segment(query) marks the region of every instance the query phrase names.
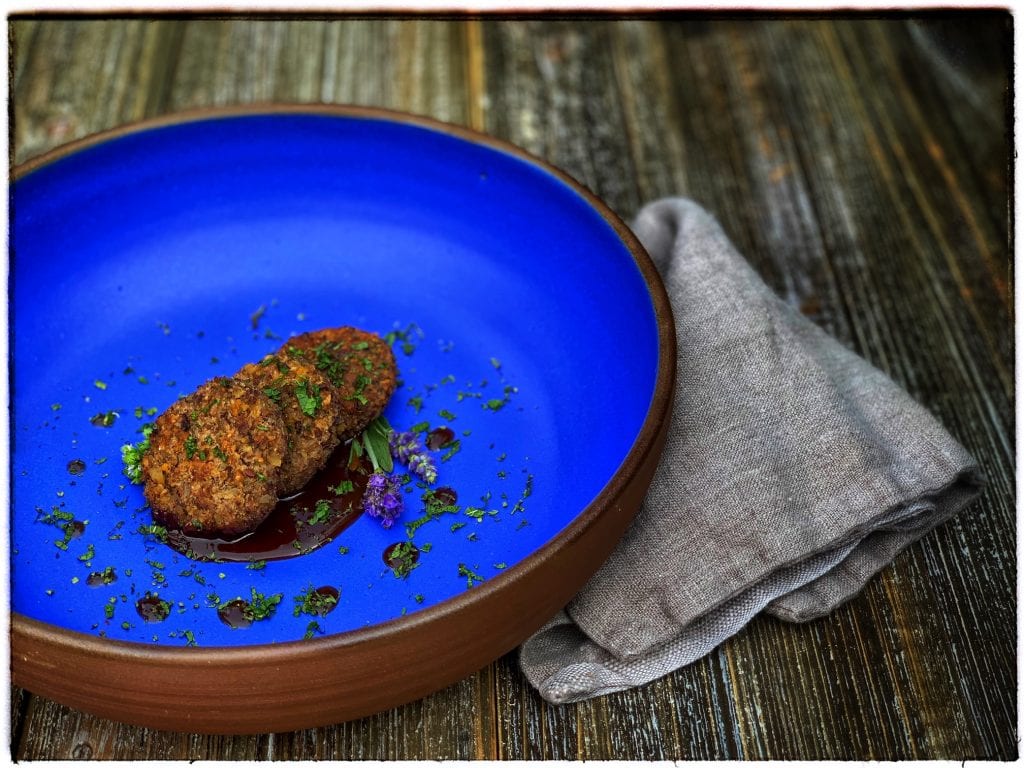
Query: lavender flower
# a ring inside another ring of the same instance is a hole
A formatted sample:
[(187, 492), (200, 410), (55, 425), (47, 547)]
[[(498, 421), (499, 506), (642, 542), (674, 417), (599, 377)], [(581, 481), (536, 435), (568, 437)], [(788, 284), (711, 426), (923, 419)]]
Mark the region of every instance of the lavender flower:
[(420, 442), (417, 433), (409, 431), (399, 433), (392, 431), (390, 438), (390, 448), (392, 456), (408, 466), (409, 470), (429, 484), (433, 484), (437, 477), (437, 470), (433, 458)]
[(381, 524), (385, 528), (391, 528), (397, 518), (401, 514), (403, 503), (397, 481), (393, 477), (378, 470), (371, 474), (362, 498), (363, 510), (371, 516), (379, 519)]

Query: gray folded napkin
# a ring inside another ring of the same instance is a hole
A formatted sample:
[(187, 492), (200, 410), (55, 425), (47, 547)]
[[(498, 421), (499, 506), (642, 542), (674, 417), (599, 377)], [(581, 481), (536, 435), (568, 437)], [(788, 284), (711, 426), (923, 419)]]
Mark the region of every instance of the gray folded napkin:
[(708, 212), (684, 198), (652, 202), (639, 213), (633, 227), (663, 277), (676, 319), (678, 373), (671, 429), (663, 456), (641, 511), (610, 558), (566, 608), (520, 647), (520, 662), (529, 681), (552, 703), (576, 701), (646, 683), (706, 655), (762, 611), (784, 620), (803, 621), (823, 616), (857, 593), (898, 552), (967, 505), (979, 494), (984, 479), (976, 463), (927, 411), (884, 374), (847, 349), (774, 295), (743, 259)]

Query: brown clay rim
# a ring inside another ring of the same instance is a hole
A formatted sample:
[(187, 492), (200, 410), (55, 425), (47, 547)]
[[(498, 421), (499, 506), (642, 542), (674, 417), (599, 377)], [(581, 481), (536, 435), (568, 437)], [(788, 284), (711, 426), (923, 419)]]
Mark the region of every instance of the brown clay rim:
[[(19, 666), (33, 664), (32, 681), (38, 677), (39, 660), (29, 658), (32, 652), (48, 652), (98, 660), (103, 665), (145, 665), (150, 670), (170, 670), (174, 673), (244, 674), (253, 668), (310, 669), (310, 680), (322, 679), (315, 661), (328, 656), (337, 657), (349, 649), (380, 647), (395, 637), (437, 628), (467, 612), (480, 616), (480, 606), (515, 595), (516, 586), (533, 584), (527, 576), (535, 570), (568, 575), (563, 587), (551, 583), (547, 598), (536, 596), (540, 603), (548, 604), (544, 615), (530, 617), (510, 635), (494, 639), (490, 657), (482, 662), (470, 652), (473, 668), (440, 670), (432, 674), (430, 684), (410, 687), (403, 698), (367, 709), (349, 705), (326, 708), (320, 722), (299, 722), (284, 716), (219, 713), (209, 724), (202, 723), (202, 710), (156, 722), (151, 714), (124, 711), (78, 696), (70, 704), (109, 717), (158, 728), (185, 729), (215, 733), (252, 732), (319, 725), (396, 706), (457, 681), (520, 644), (571, 598), (607, 556), (637, 511), (662, 450), (670, 417), (675, 377), (675, 331), (669, 300), (658, 272), (642, 245), (616, 214), (584, 186), (564, 172), (515, 145), (471, 129), (412, 114), (374, 107), (279, 103), (191, 110), (126, 124), (70, 142), (14, 167), (12, 181), (76, 152), (137, 132), (204, 120), (279, 114), (304, 114), (353, 119), (389, 120), (440, 132), (511, 155), (540, 168), (571, 188), (604, 218), (631, 252), (650, 292), (658, 330), (658, 369), (650, 407), (637, 437), (627, 456), (597, 496), (553, 539), (520, 562), (470, 590), (428, 608), (366, 628), (311, 639), (250, 646), (168, 647), (97, 637), (57, 627), (13, 611), (11, 617), (13, 683), (20, 684)], [(603, 534), (616, 531), (615, 541), (580, 545), (596, 525)], [(565, 563), (565, 554), (586, 556), (595, 549), (603, 554), (598, 562)], [(119, 688), (137, 689), (130, 679), (102, 688), (116, 697)], [(60, 700), (59, 691), (36, 691)], [(606, 516), (615, 517), (614, 523), (596, 524)], [(237, 721), (237, 727), (223, 727)]]

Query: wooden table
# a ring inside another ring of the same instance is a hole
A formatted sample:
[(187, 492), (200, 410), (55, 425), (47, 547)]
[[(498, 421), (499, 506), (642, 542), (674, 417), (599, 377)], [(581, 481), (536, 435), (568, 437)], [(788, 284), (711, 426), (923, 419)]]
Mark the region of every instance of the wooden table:
[(268, 101), (354, 103), (387, 106), (470, 126), (519, 144), (581, 179), (627, 221), (643, 202), (668, 195), (688, 195), (712, 211), (770, 285), (824, 328), (884, 370), (933, 411), (981, 462), (990, 480), (982, 501), (899, 556), (854, 600), (827, 618), (799, 626), (761, 618), (705, 658), (645, 687), (572, 706), (549, 706), (529, 687), (512, 654), (428, 698), (356, 722), (292, 733), (217, 738), (148, 730), (98, 719), (12, 688), (13, 753), (16, 758), (209, 759), (762, 759), (1014, 759), (1017, 749), (1013, 275), (1010, 217), (1010, 15), (996, 12), (924, 17), (746, 17), (343, 19), (14, 19), (12, 56), (13, 162), (20, 162), (68, 140), (122, 123), (193, 107)]

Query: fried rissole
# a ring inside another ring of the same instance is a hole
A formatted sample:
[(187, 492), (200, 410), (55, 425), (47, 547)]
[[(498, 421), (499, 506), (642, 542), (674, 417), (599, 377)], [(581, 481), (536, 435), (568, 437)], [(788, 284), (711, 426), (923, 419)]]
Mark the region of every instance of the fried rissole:
[(325, 463), (338, 443), (335, 428), (342, 411), (342, 405), (326, 375), (317, 369), (313, 362), (303, 357), (272, 354), (264, 357), (260, 362), (245, 365), (234, 377), (250, 384), (270, 398), (280, 409), (284, 420), (287, 437), (287, 448), (281, 469), (280, 495), (287, 496), (301, 489)]
[(281, 409), (262, 392), (243, 381), (225, 377), (215, 377), (173, 404), (156, 419), (148, 448), (141, 458), (143, 489), (156, 523), (192, 535), (230, 539), (252, 530), (267, 516), (277, 503), (282, 467), (287, 449), (287, 433)]
[(397, 386), (397, 364), (391, 347), (377, 334), (349, 326), (311, 331), (291, 338), (275, 353), (285, 359), (303, 359), (312, 361), (316, 368), (325, 374), (335, 389), (335, 394), (341, 406), (341, 413), (335, 431), (339, 440), (347, 440), (357, 435), (382, 412)]

